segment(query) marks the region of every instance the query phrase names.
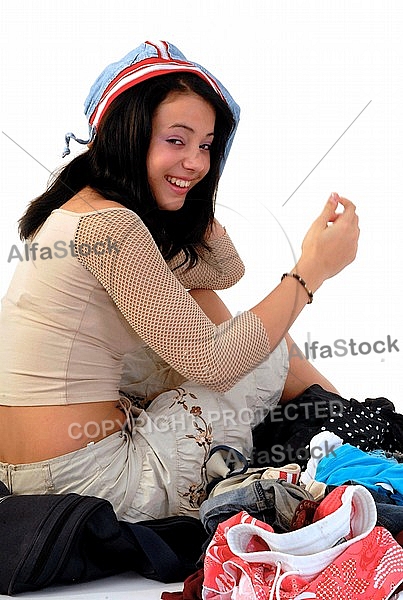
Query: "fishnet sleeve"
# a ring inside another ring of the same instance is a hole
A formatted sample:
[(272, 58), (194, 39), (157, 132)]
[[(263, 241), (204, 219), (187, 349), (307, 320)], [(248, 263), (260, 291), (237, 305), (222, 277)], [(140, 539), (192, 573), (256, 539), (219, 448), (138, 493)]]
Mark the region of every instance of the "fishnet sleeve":
[(195, 266), (190, 269), (186, 270), (186, 266), (181, 266), (185, 258), (183, 250), (167, 263), (169, 267), (177, 278), (186, 289), (194, 289), (198, 288), (215, 290), (226, 289), (233, 286), (243, 277), (245, 269), (244, 265), (239, 255), (228, 234), (226, 233), (215, 240), (209, 241), (210, 252), (205, 251)]
[(225, 392), (269, 354), (270, 349), (268, 337), (261, 321), (254, 313), (247, 311), (218, 326), (211, 322), (167, 266), (150, 233), (138, 216), (128, 209), (110, 209), (81, 216), (75, 238), (75, 249), (79, 262), (90, 271), (105, 289), (117, 307), (136, 333), (163, 359), (186, 378), (205, 385), (216, 391)]

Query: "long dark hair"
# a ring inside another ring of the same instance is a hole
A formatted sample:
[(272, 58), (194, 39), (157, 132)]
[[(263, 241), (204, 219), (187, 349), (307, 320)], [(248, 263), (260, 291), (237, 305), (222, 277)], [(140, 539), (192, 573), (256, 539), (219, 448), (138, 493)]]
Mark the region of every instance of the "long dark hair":
[[(196, 264), (201, 248), (209, 248), (204, 238), (214, 219), (215, 200), (220, 173), (220, 167), (227, 142), (234, 127), (234, 118), (226, 102), (222, 100), (209, 84), (196, 74), (179, 72), (157, 76), (134, 86), (120, 95), (114, 100), (101, 121), (95, 137), (89, 148), (56, 173), (47, 190), (30, 204), (19, 222), (20, 237), (24, 240), (33, 236), (53, 210), (61, 206), (86, 186), (90, 186), (105, 198), (118, 202), (139, 215), (150, 231), (164, 257), (170, 259), (183, 249), (189, 266)], [(174, 91), (186, 93), (194, 92), (211, 104), (216, 114), (214, 138), (210, 152), (210, 169), (206, 176), (188, 192), (184, 206), (176, 211), (159, 210), (148, 183), (146, 160), (152, 132), (152, 118), (156, 109), (169, 93)]]

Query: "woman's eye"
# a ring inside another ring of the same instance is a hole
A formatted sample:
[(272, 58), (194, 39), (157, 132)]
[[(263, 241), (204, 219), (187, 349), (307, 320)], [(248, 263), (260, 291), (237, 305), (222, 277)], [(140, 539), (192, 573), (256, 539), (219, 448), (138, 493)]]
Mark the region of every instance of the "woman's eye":
[[(168, 143), (173, 145), (180, 146), (184, 145), (186, 143), (182, 140), (177, 138), (170, 138), (166, 140)], [(202, 144), (199, 146), (201, 150), (210, 151), (211, 149), (211, 143), (204, 143), (206, 144)]]

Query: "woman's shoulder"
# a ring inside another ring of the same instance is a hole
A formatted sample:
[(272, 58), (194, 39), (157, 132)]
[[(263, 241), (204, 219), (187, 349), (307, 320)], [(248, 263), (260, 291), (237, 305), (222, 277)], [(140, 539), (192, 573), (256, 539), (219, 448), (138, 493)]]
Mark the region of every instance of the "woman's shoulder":
[(120, 208), (128, 210), (124, 205), (118, 202), (109, 200), (105, 198), (100, 194), (91, 188), (90, 187), (86, 187), (79, 192), (60, 207), (60, 209), (71, 212), (82, 214), (90, 213), (109, 208)]

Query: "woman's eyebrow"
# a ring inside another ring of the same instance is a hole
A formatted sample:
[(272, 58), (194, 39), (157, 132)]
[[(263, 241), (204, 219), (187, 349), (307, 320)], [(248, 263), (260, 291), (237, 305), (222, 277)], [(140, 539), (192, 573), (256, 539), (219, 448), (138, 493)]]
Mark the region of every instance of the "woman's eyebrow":
[[(193, 133), (195, 133), (194, 129), (191, 127), (183, 123), (175, 123), (169, 127), (170, 129), (173, 128), (183, 128)], [(207, 134), (206, 133), (206, 137), (214, 136), (214, 132), (212, 132)]]

